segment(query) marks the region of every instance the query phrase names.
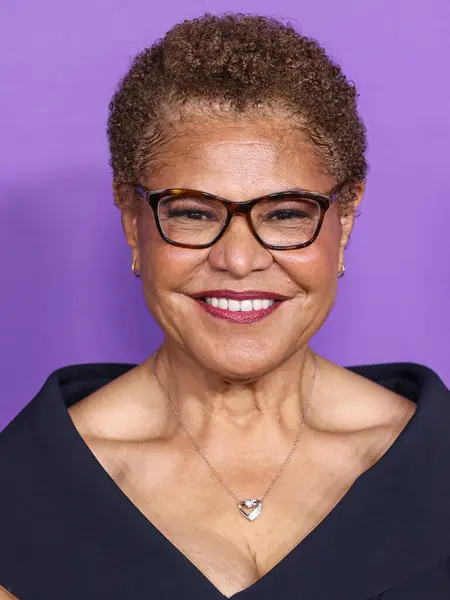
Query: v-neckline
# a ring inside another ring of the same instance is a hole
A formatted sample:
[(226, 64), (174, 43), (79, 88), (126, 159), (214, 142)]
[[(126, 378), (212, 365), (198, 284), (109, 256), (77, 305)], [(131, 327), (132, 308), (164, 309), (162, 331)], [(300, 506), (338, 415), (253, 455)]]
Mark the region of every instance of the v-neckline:
[[(280, 577), (284, 580), (292, 571), (296, 572), (302, 562), (307, 565), (313, 556), (317, 559), (330, 550), (329, 545), (339, 547), (342, 542), (341, 535), (345, 533), (340, 524), (352, 523), (354, 528), (358, 523), (352, 522), (352, 511), (362, 503), (369, 500), (378, 482), (383, 480), (382, 471), (407, 469), (407, 458), (416, 439), (415, 431), (420, 423), (422, 409), (421, 402), (418, 402), (416, 412), (394, 442), (378, 461), (357, 477), (344, 496), (312, 531), (289, 551), (274, 567), (254, 583), (231, 596), (231, 600), (266, 598), (265, 592), (275, 587)], [(154, 537), (159, 538), (168, 555), (179, 564), (181, 572), (197, 580), (200, 586), (210, 597), (227, 598), (185, 554), (149, 520), (124, 492), (104, 468), (79, 433), (68, 412), (68, 408), (61, 390), (59, 392), (67, 423), (65, 437), (70, 444), (76, 444), (79, 450), (77, 458), (83, 457), (81, 468), (92, 472), (91, 481), (98, 481), (98, 489), (92, 491), (92, 497), (103, 505), (108, 504), (118, 509), (118, 515), (124, 514), (128, 517), (123, 520), (127, 523), (128, 536), (141, 542), (145, 549), (154, 542)], [(327, 531), (331, 538), (321, 547), (322, 540), (327, 538)], [(303, 578), (303, 589), (308, 588), (308, 581)], [(359, 516), (363, 519), (370, 516), (363, 512)], [(351, 536), (357, 536), (354, 532), (346, 532)], [(176, 564), (170, 566), (173, 570), (177, 569)], [(353, 518), (358, 520), (358, 512)]]

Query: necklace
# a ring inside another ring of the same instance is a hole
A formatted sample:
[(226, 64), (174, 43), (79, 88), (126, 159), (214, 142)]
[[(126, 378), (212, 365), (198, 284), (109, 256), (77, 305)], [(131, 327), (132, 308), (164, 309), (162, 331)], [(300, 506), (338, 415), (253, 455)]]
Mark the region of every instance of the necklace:
[(317, 374), (318, 366), (315, 354), (313, 352), (314, 370), (306, 407), (303, 414), (299, 430), (296, 437), (293, 445), (287, 457), (266, 491), (260, 499), (248, 499), (240, 500), (238, 496), (233, 492), (209, 460), (200, 447), (188, 429), (169, 395), (166, 391), (156, 372), (156, 367), (157, 353), (152, 366), (152, 371), (162, 394), (175, 414), (185, 432), (195, 449), (205, 462), (218, 480), (237, 503), (238, 508), (241, 514), (249, 521), (254, 521), (260, 514), (262, 510), (263, 504), (282, 474), (292, 457), (297, 447), (307, 420)]

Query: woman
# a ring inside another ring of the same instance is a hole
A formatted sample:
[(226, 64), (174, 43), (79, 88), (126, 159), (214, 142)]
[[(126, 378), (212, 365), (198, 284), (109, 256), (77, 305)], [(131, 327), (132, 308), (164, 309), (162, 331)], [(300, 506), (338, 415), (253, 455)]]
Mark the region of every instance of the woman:
[(101, 364), (66, 367), (51, 375), (41, 391), (0, 437), (1, 512), (0, 584), (22, 600), (161, 598), (326, 599), (439, 600), (450, 596), (450, 443), (447, 430), (450, 419), (450, 392), (432, 370), (416, 364), (389, 364), (343, 369), (312, 352), (308, 342), (332, 310), (338, 279), (345, 273), (345, 250), (363, 193), (366, 172), (364, 127), (356, 110), (356, 90), (318, 44), (273, 19), (241, 15), (206, 16), (175, 26), (163, 39), (137, 57), (112, 100), (108, 127), (115, 196), (132, 256), (132, 271), (140, 279), (149, 309), (166, 334), (160, 350), (139, 365)]

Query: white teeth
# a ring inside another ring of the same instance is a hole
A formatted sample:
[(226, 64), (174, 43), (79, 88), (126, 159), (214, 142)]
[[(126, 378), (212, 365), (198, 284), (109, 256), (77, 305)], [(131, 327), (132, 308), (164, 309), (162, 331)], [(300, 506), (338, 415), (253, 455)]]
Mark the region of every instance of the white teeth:
[(232, 312), (237, 312), (241, 311), (244, 312), (257, 311), (263, 309), (267, 309), (274, 304), (274, 300), (266, 299), (248, 299), (241, 301), (231, 299), (211, 297), (205, 298), (206, 303), (224, 310), (228, 310)]
[(228, 301), (228, 310), (233, 312), (237, 312), (241, 310), (241, 304), (239, 301), (230, 299)]
[(254, 310), (253, 307), (253, 301), (251, 300), (245, 300), (240, 302), (240, 310), (246, 312)]

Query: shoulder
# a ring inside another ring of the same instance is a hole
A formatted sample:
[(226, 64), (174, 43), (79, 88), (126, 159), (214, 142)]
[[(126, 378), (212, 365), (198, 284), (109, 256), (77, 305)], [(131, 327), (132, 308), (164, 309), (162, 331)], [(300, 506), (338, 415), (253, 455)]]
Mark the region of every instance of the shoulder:
[(90, 394), (74, 405), (68, 411), (74, 427), (100, 463), (113, 479), (119, 480), (123, 472), (127, 470), (130, 452), (138, 451), (141, 446), (159, 438), (165, 429), (167, 412), (161, 403), (154, 401), (158, 396), (156, 385), (147, 364), (143, 363)]
[(160, 404), (153, 402), (157, 389), (150, 371), (144, 362), (85, 397), (70, 408), (69, 413), (72, 420), (78, 430), (83, 437), (98, 438), (109, 440), (127, 440), (131, 441), (146, 440), (153, 434), (149, 427), (154, 428), (159, 412)]
[(344, 368), (332, 363), (325, 359), (320, 358), (319, 368), (324, 377), (318, 378), (318, 399), (315, 404), (318, 418), (321, 418), (338, 431), (356, 432), (376, 428), (403, 428), (416, 411), (418, 398), (413, 398), (414, 394), (404, 395), (401, 392), (408, 388), (406, 374), (404, 378), (404, 384), (400, 385), (397, 372), (397, 385), (393, 385), (382, 376), (382, 370), (375, 366)]
[[(84, 398), (110, 386), (114, 389), (114, 381), (119, 380), (136, 365), (106, 363), (104, 364), (93, 364), (71, 365), (57, 370), (48, 377), (37, 394), (16, 416), (0, 434), (0, 476), (3, 488), (10, 486), (16, 496), (22, 493), (26, 495), (27, 486), (38, 485), (37, 473), (43, 479), (50, 482), (52, 472), (57, 468), (58, 454), (65, 452), (71, 456), (79, 446), (79, 435), (70, 417), (68, 407), (77, 405)], [(0, 494), (0, 506), (5, 507), (9, 497)], [(119, 383), (116, 389), (122, 389)]]
[(319, 439), (323, 440), (326, 447), (332, 447), (332, 456), (339, 464), (358, 463), (360, 472), (364, 472), (378, 461), (395, 443), (416, 413), (417, 405), (414, 399), (403, 396), (373, 379), (364, 376), (352, 370), (339, 366), (319, 357), (319, 368), (309, 421)]

